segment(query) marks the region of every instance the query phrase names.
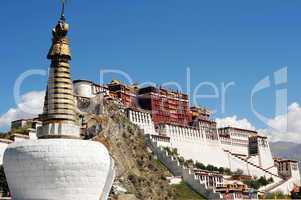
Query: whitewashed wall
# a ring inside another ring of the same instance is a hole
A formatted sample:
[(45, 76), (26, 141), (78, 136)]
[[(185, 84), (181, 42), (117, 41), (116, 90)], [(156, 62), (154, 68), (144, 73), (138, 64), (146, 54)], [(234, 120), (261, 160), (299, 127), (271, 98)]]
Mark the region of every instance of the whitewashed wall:
[(251, 156), (248, 160), (249, 162), (253, 163), (258, 166), (260, 166), (259, 161), (259, 155), (253, 155), (255, 156)]
[(164, 132), (170, 139), (170, 146), (177, 149), (179, 154), (187, 160), (191, 159), (195, 161), (201, 162), (206, 165), (210, 164), (218, 167), (222, 167), (227, 166), (227, 160), (225, 159), (225, 155), (220, 143), (218, 140), (210, 140), (205, 137), (205, 132), (201, 130), (193, 128), (177, 126), (173, 125), (165, 125), (161, 127), (161, 132)]
[(296, 163), (297, 168), (294, 169), (292, 166), (292, 164), (290, 167), (292, 171), (291, 172), (292, 176), (292, 180), (296, 185), (300, 186), (301, 184), (300, 171), (298, 165), (298, 163)]
[(93, 97), (92, 88), (92, 83), (88, 81), (77, 81), (79, 82), (75, 82), (73, 85), (74, 94), (78, 96), (89, 98), (92, 98)]
[[(206, 165), (213, 165), (217, 167), (222, 167), (232, 169), (230, 171), (243, 170), (244, 174), (258, 177), (263, 176), (268, 178), (273, 177), (275, 184), (280, 182), (283, 180), (276, 175), (278, 175), (276, 167), (273, 167), (274, 163), (270, 149), (267, 141), (259, 141), (259, 155), (248, 157), (249, 151), (247, 134), (239, 134), (241, 133), (233, 134), (230, 138), (216, 137), (218, 138), (208, 136), (205, 134), (211, 134), (206, 131), (207, 129), (180, 126), (168, 124), (161, 124), (158, 126), (156, 131), (154, 130), (150, 114), (134, 111), (130, 111), (128, 114), (130, 120), (144, 130), (146, 134), (155, 135), (156, 133), (156, 137), (150, 137), (160, 146), (176, 148), (180, 156), (184, 157), (185, 161), (191, 159), (195, 161), (200, 162)], [(248, 159), (251, 164), (242, 159)]]
[(153, 135), (157, 135), (157, 133), (155, 130), (155, 129), (151, 116), (151, 114), (147, 112), (145, 112), (135, 111), (130, 109), (126, 112), (128, 112), (128, 117), (130, 121), (138, 126), (139, 126), (140, 129), (144, 130), (144, 133), (147, 134)]
[(274, 162), (271, 151), (269, 145), (267, 141), (267, 139), (261, 139), (263, 140), (258, 139), (261, 140), (258, 143), (259, 159), (259, 163), (262, 168), (267, 169), (273, 166), (274, 166)]

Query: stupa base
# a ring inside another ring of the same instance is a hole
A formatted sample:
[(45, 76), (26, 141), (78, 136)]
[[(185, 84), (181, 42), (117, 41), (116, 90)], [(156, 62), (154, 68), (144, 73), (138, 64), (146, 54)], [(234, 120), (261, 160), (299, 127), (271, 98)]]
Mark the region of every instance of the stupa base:
[(101, 144), (97, 142), (69, 139), (44, 139), (42, 140), (31, 140), (13, 143), (9, 145), (4, 155), (4, 168), (8, 183), (14, 200), (75, 200), (79, 199), (92, 200), (106, 199), (112, 184), (114, 177), (114, 164), (106, 148)]

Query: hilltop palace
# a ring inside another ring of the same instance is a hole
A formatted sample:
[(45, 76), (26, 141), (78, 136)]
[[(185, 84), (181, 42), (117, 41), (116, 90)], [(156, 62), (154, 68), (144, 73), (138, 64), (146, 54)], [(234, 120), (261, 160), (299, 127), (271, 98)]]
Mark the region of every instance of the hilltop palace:
[[(88, 107), (94, 99), (101, 98), (114, 101), (120, 105), (120, 109), (125, 113), (130, 121), (138, 126), (151, 141), (159, 147), (167, 147), (171, 149), (177, 149), (178, 154), (186, 160), (192, 160), (203, 164), (232, 170), (232, 172), (241, 170), (245, 176), (273, 178), (274, 183), (263, 189), (264, 192), (275, 192), (280, 191), (287, 194), (295, 187), (300, 185), (300, 175), (297, 161), (285, 159), (273, 158), (269, 145), (267, 137), (255, 131), (231, 127), (217, 128), (217, 123), (209, 118), (211, 114), (206, 108), (190, 107), (188, 95), (166, 89), (149, 86), (140, 88), (136, 85), (126, 85), (117, 80), (105, 85), (99, 85), (87, 80), (79, 80), (71, 81), (69, 61), (71, 57), (67, 37), (68, 25), (62, 12), (61, 18), (53, 30), (52, 44), (48, 56), (51, 63), (43, 114), (35, 119), (22, 119), (12, 122), (12, 130), (26, 128), (27, 134), (12, 133), (10, 139), (0, 139), (0, 154), (2, 158), (8, 182), (15, 199), (60, 199), (63, 195), (64, 199), (97, 199), (101, 195), (106, 199), (112, 185), (114, 164), (107, 150), (103, 145), (90, 141), (79, 140), (81, 127), (77, 121), (75, 111), (79, 108)], [(222, 175), (215, 173), (196, 169), (193, 177), (208, 188), (218, 188), (226, 183)], [(82, 197), (78, 194), (87, 194)]]
[[(100, 98), (112, 100), (118, 103), (131, 122), (135, 124), (159, 146), (177, 149), (178, 154), (187, 160), (192, 159), (193, 161), (203, 163), (205, 166), (209, 164), (218, 167), (229, 168), (231, 171), (242, 170), (245, 176), (273, 178), (274, 182), (268, 188), (264, 188), (264, 192), (275, 192), (280, 191), (287, 194), (295, 187), (300, 185), (300, 177), (298, 163), (294, 160), (274, 158), (272, 156), (267, 137), (253, 130), (248, 130), (232, 127), (217, 128), (216, 122), (210, 119), (210, 111), (204, 108), (189, 107), (189, 103), (188, 96), (185, 94), (151, 86), (140, 88), (136, 85), (127, 85), (115, 80), (106, 85), (99, 85), (87, 80), (75, 80), (73, 83), (73, 91), (78, 107), (89, 107), (89, 104), (96, 98)], [(23, 127), (30, 122), (31, 126), (28, 130), (28, 136), (13, 134), (11, 139), (15, 141), (21, 141), (25, 139), (37, 139), (36, 131), (41, 125), (39, 118), (28, 120), (19, 120), (12, 122), (12, 128), (18, 128)], [(217, 174), (196, 170), (195, 175), (207, 188), (214, 187), (225, 184), (225, 180)], [(7, 140), (2, 140), (2, 153), (7, 145), (11, 141)]]
[[(113, 80), (110, 84), (104, 85), (99, 85), (87, 80), (76, 80), (73, 82), (74, 90), (74, 94), (77, 98), (78, 102), (87, 102), (101, 94), (105, 97), (118, 100), (125, 110), (130, 121), (138, 126), (156, 142), (159, 146), (173, 148), (177, 149), (177, 152), (187, 160), (191, 159), (196, 162), (200, 162), (206, 165), (210, 164), (217, 167), (229, 168), (231, 171), (242, 170), (245, 175), (256, 177), (264, 176), (268, 178), (274, 178), (274, 183), (264, 192), (270, 192), (281, 191), (287, 194), (292, 190), (294, 186), (300, 186), (300, 175), (298, 162), (294, 160), (274, 158), (272, 156), (267, 137), (253, 130), (248, 130), (232, 127), (217, 128), (217, 123), (210, 119), (210, 112), (207, 108), (189, 107), (188, 95), (166, 89), (151, 86), (140, 88), (136, 85), (126, 85), (117, 80)], [(208, 184), (205, 179), (207, 177), (203, 177), (204, 184)]]

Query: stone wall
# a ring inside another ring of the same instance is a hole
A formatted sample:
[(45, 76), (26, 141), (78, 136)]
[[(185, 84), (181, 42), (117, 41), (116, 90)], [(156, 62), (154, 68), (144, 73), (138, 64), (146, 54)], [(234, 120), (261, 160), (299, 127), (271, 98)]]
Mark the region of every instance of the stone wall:
[(182, 177), (184, 182), (189, 185), (192, 189), (204, 197), (208, 199), (220, 199), (220, 194), (216, 193), (211, 190), (206, 189), (205, 185), (201, 184), (200, 180), (196, 178), (194, 173), (180, 165), (180, 164), (177, 160), (170, 156), (168, 154), (162, 147), (157, 146), (156, 142), (151, 139), (149, 135), (146, 135), (146, 143), (148, 146), (153, 152), (157, 157), (157, 159), (167, 167), (171, 172), (174, 176), (180, 176)]
[(210, 139), (206, 137), (207, 133), (205, 129), (200, 129), (189, 127), (184, 127), (172, 125), (166, 125), (168, 124), (160, 126), (158, 131), (162, 134), (170, 138), (170, 143), (169, 147), (177, 149), (180, 156), (184, 157), (186, 161), (187, 160), (191, 159), (202, 163), (206, 165), (210, 164), (219, 167), (224, 167), (229, 165), (226, 159), (225, 154), (222, 148), (220, 141), (218, 139)]
[(267, 169), (275, 165), (274, 162), (271, 151), (269, 145), (269, 144), (266, 138), (261, 139), (260, 137), (258, 144), (259, 163), (259, 167), (260, 166), (265, 169)]

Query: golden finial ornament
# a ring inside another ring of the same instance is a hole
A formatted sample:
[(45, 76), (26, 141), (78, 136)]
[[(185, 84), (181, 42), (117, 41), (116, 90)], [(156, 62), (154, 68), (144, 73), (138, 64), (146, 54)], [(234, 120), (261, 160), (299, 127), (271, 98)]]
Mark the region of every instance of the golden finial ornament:
[(61, 0), (62, 5), (61, 16), (61, 20), (65, 20), (64, 11), (65, 13), (65, 0)]

